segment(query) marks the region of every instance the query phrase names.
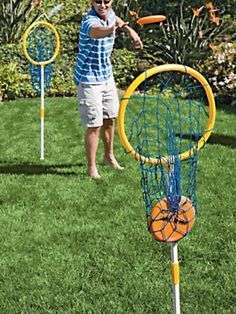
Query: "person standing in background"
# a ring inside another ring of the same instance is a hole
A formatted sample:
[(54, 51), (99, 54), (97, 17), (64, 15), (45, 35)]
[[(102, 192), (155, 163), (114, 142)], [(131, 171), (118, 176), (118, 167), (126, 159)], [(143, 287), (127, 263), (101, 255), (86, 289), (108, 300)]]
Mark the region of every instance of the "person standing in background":
[(77, 92), (79, 103), (79, 109), (82, 123), (87, 129), (85, 135), (85, 147), (87, 159), (87, 172), (89, 176), (96, 179), (100, 178), (96, 162), (96, 155), (99, 142), (100, 133), (104, 147), (103, 164), (110, 165), (119, 170), (123, 169), (115, 158), (113, 148), (115, 119), (118, 115), (119, 101), (117, 92), (114, 80), (110, 58), (114, 44), (116, 32), (119, 30), (126, 31), (132, 40), (134, 48), (143, 48), (143, 44), (138, 34), (121, 19), (115, 13), (112, 9), (113, 0), (91, 0), (91, 9), (84, 17), (81, 23), (79, 38), (79, 51), (77, 56), (74, 76), (74, 80), (77, 87)]

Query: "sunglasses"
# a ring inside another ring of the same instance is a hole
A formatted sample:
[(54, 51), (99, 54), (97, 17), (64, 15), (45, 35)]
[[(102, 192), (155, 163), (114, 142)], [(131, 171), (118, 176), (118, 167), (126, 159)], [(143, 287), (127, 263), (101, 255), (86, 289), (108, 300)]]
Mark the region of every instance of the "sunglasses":
[(94, 0), (95, 3), (99, 5), (101, 5), (103, 2), (106, 6), (107, 5), (112, 1), (110, 0)]

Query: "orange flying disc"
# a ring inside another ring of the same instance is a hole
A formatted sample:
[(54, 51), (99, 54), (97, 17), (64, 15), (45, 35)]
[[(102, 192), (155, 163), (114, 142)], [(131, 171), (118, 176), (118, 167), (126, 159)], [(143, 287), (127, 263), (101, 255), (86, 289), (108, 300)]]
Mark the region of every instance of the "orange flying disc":
[(151, 214), (148, 218), (148, 229), (152, 236), (157, 240), (163, 242), (177, 242), (190, 232), (194, 223), (195, 219), (195, 209), (191, 200), (183, 196), (181, 196), (177, 209), (171, 209), (168, 204), (167, 197), (158, 202), (154, 207), (151, 212)]
[(146, 24), (157, 23), (157, 22), (161, 22), (167, 19), (166, 18), (166, 17), (162, 15), (151, 15), (153, 16), (149, 16), (143, 17), (137, 20), (137, 23), (142, 26)]

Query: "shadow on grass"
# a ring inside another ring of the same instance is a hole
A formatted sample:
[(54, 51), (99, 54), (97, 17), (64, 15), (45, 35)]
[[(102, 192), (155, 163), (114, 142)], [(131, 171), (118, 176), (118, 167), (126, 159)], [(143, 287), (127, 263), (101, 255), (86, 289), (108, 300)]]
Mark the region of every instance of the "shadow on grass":
[[(212, 133), (209, 138), (207, 142), (207, 143), (212, 144), (218, 144), (223, 146), (227, 146), (232, 148), (236, 148), (236, 138), (235, 136), (231, 136), (214, 133)], [(194, 141), (201, 139), (199, 138), (201, 137), (197, 138), (193, 135), (186, 134), (181, 136), (182, 138), (188, 139), (192, 138)], [(180, 136), (179, 132), (177, 135), (178, 136)]]
[(219, 144), (224, 146), (228, 146), (232, 148), (236, 148), (236, 137), (232, 136), (231, 136), (216, 134), (212, 133), (210, 137), (207, 142), (211, 144)]
[[(9, 165), (9, 162), (5, 161), (2, 161), (0, 166), (0, 174), (12, 174), (21, 175), (21, 174), (30, 176), (31, 175), (43, 175), (47, 174), (63, 176), (77, 176), (83, 174), (68, 169), (76, 167), (83, 167), (83, 163), (71, 164), (47, 165), (37, 165), (25, 163), (21, 164), (17, 164)], [(6, 164), (5, 166), (2, 164)]]
[(220, 109), (230, 114), (236, 114), (236, 109), (235, 102), (234, 100), (234, 105), (232, 99), (226, 99), (226, 97), (224, 97), (220, 99), (220, 96), (217, 100), (216, 98), (217, 108), (218, 109)]

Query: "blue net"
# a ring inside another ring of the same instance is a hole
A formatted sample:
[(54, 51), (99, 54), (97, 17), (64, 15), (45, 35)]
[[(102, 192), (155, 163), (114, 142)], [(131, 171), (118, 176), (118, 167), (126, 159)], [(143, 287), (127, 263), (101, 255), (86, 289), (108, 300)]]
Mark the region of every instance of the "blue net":
[[(129, 141), (136, 153), (146, 158), (145, 163), (140, 158), (141, 181), (149, 231), (157, 234), (157, 240), (164, 241), (172, 241), (172, 235), (178, 233), (179, 237), (173, 238), (177, 240), (191, 231), (189, 226), (193, 221), (197, 208), (197, 184), (198, 142), (206, 130), (207, 121), (209, 117), (209, 108), (205, 90), (199, 82), (189, 74), (176, 71), (168, 71), (153, 75), (140, 84), (129, 99), (125, 117), (125, 130)], [(165, 227), (169, 225), (169, 231), (165, 233)], [(187, 151), (188, 158), (182, 158)], [(158, 162), (150, 163), (154, 159)]]
[[(41, 92), (41, 66), (37, 65), (33, 65), (30, 63), (29, 67), (30, 71), (31, 81), (33, 87), (37, 94), (40, 94)], [(44, 67), (44, 90), (47, 91), (50, 87), (53, 71), (53, 63), (52, 63), (45, 66)]]
[[(55, 51), (56, 44), (56, 40), (55, 35), (51, 29), (43, 25), (38, 25), (32, 29), (27, 38), (27, 51), (29, 55), (33, 60), (37, 62), (41, 62), (46, 61), (51, 59)], [(31, 77), (32, 85), (35, 91), (40, 95), (41, 89), (41, 65), (34, 65), (30, 63), (30, 73)], [(44, 66), (44, 87), (45, 91), (49, 89), (51, 81), (53, 70), (53, 63)]]

